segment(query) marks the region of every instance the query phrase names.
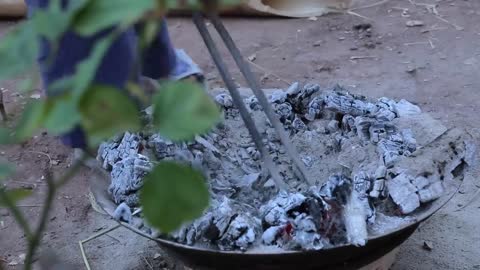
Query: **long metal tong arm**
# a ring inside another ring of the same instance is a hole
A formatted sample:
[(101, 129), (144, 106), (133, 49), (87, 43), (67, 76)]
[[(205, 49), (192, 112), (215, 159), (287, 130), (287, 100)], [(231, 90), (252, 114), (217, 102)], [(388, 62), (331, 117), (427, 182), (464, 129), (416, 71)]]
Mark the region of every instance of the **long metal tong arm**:
[(220, 20), (217, 15), (208, 15), (209, 18), (227, 47), (248, 84), (253, 91), (259, 102), (263, 108), (269, 120), (272, 124), (285, 148), (288, 155), (292, 160), (297, 168), (299, 173), (298, 177), (302, 180), (310, 185), (315, 185), (315, 182), (308, 179), (306, 172), (307, 171), (303, 163), (300, 159), (298, 154), (290, 140), (289, 140), (282, 124), (279, 120), (273, 109), (261, 88), (253, 73), (245, 61), (238, 48), (223, 24)]
[(257, 129), (253, 120), (244, 104), (240, 94), (235, 84), (232, 79), (232, 77), (223, 61), (219, 52), (210, 34), (207, 29), (203, 16), (198, 13), (194, 13), (193, 17), (193, 21), (204, 41), (208, 50), (212, 57), (215, 64), (231, 95), (235, 105), (239, 110), (241, 116), (256, 146), (259, 150), (265, 164), (277, 186), (281, 190), (288, 190), (288, 187), (279, 174), (268, 151), (265, 147), (262, 141), (262, 137)]

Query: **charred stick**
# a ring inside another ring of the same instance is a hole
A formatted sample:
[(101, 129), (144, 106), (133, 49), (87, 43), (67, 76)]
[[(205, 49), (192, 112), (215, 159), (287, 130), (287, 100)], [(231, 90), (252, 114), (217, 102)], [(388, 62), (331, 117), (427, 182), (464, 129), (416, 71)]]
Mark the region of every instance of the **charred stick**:
[(266, 166), (277, 186), (281, 190), (287, 190), (288, 187), (281, 177), (273, 162), (268, 151), (262, 141), (262, 137), (256, 127), (254, 122), (249, 113), (233, 80), (231, 75), (222, 59), (220, 54), (206, 26), (203, 16), (196, 12), (193, 16), (193, 21), (204, 41), (208, 50), (211, 55), (216, 66), (232, 97), (234, 104), (239, 110), (241, 116), (256, 146), (259, 150)]

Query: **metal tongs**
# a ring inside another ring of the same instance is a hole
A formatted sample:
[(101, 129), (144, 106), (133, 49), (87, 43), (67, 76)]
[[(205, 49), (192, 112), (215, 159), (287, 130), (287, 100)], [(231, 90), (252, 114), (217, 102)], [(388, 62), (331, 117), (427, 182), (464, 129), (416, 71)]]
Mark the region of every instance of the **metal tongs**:
[(205, 16), (209, 19), (219, 34), (246, 80), (274, 128), (286, 150), (287, 155), (291, 158), (297, 170), (294, 169), (295, 174), (303, 181), (312, 186), (316, 183), (308, 179), (306, 173), (306, 169), (297, 152), (288, 138), (283, 126), (277, 116), (253, 74), (230, 35), (217, 15), (204, 14), (197, 12), (193, 14), (193, 21), (204, 41), (208, 50), (211, 55), (216, 66), (232, 97), (234, 105), (238, 108), (241, 116), (256, 146), (259, 150), (264, 163), (279, 190), (288, 190), (288, 186), (283, 180), (262, 140), (262, 136), (259, 132), (243, 101), (239, 92), (207, 28), (204, 17)]

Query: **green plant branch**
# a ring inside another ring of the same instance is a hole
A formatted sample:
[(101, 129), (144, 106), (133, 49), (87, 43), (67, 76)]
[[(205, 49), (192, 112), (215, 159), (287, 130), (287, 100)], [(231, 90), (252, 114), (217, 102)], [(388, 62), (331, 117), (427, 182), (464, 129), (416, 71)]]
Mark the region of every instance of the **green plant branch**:
[(76, 161), (70, 169), (56, 181), (53, 178), (50, 171), (47, 171), (46, 176), (47, 174), (46, 180), (48, 187), (48, 192), (43, 205), (42, 210), (40, 221), (35, 233), (28, 238), (28, 251), (26, 256), (24, 265), (26, 270), (30, 270), (32, 266), (33, 261), (33, 257), (35, 253), (41, 242), (42, 236), (47, 224), (48, 219), (57, 190), (67, 183), (70, 179), (71, 180), (78, 171), (82, 166), (87, 157), (87, 154), (83, 154), (80, 159)]
[(10, 210), (12, 212), (13, 216), (16, 221), (20, 226), (24, 232), (28, 240), (32, 237), (32, 232), (30, 227), (24, 216), (20, 210), (10, 198), (4, 189), (0, 188), (0, 199)]
[[(76, 99), (84, 96), (88, 88), (93, 85), (94, 76), (97, 69), (101, 62), (102, 57), (116, 39), (121, 34), (139, 22), (143, 22), (146, 24), (162, 19), (164, 12), (159, 6), (149, 11), (154, 13), (152, 18), (137, 17), (135, 9), (137, 1), (133, 2), (125, 1), (131, 3), (133, 8), (133, 15), (123, 9), (104, 9), (105, 5), (111, 5), (110, 0), (87, 0), (88, 3), (101, 3), (95, 7), (99, 7), (99, 10), (91, 10), (87, 9), (87, 18), (79, 23), (77, 14), (73, 17), (69, 17), (68, 20), (63, 20), (62, 17), (56, 18), (55, 16), (64, 16), (65, 12), (52, 12), (47, 14), (45, 18), (40, 17), (35, 28), (38, 31), (21, 33), (26, 35), (16, 36), (17, 40), (6, 47), (8, 50), (1, 51), (6, 55), (11, 56), (7, 61), (8, 65), (3, 65), (4, 69), (0, 71), (0, 78), (18, 70), (25, 70), (26, 62), (30, 61), (33, 62), (33, 56), (29, 57), (20, 57), (22, 51), (18, 48), (23, 48), (26, 46), (16, 46), (19, 44), (25, 45), (34, 44), (25, 41), (31, 41), (34, 34), (36, 39), (40, 33), (46, 34), (46, 38), (51, 37), (49, 41), (50, 45), (50, 53), (46, 61), (47, 65), (50, 65), (57, 55), (59, 48), (58, 38), (68, 29), (73, 28), (73, 30), (95, 31), (103, 25), (114, 28), (104, 36), (95, 42), (95, 45), (87, 58), (79, 63), (75, 68), (75, 72), (72, 76), (58, 81), (56, 87), (50, 85), (48, 90), (54, 93), (60, 94), (64, 91), (71, 91)], [(43, 235), (49, 220), (49, 214), (51, 213), (57, 191), (71, 180), (76, 174), (89, 155), (85, 154), (74, 163), (64, 174), (59, 177), (53, 177), (51, 171), (47, 171), (47, 193), (43, 199), (44, 201), (37, 227), (30, 223), (26, 216), (16, 204), (15, 198), (11, 197), (5, 189), (0, 188), (0, 199), (4, 205), (8, 207), (19, 226), (23, 231), (26, 237), (28, 246), (25, 261), (25, 269), (30, 270), (36, 253), (42, 242)], [(213, 125), (218, 117), (217, 108), (213, 102), (208, 102), (207, 99), (200, 95), (203, 91), (191, 88), (192, 91), (185, 92), (185, 88), (190, 90), (190, 85), (183, 84), (176, 87), (183, 91), (176, 91), (173, 87), (171, 93), (183, 93), (183, 95), (175, 94), (174, 97), (188, 105), (184, 111), (180, 110), (180, 115), (191, 121), (184, 121), (181, 117), (180, 120), (159, 118), (161, 123), (170, 123), (170, 127), (162, 125), (157, 125), (162, 127), (160, 133), (170, 130), (169, 134), (179, 141), (205, 131), (208, 127)], [(193, 189), (197, 191), (195, 200), (197, 203), (186, 209), (180, 209), (174, 213), (181, 216), (176, 220), (184, 220), (187, 216), (198, 215), (208, 203), (208, 191), (199, 174), (187, 168), (180, 168), (177, 172), (175, 168), (171, 168), (167, 172), (173, 175), (172, 180), (180, 174), (179, 178), (190, 183)], [(32, 132), (45, 123), (45, 119), (38, 117), (38, 114), (29, 114), (26, 125), (28, 133)], [(135, 66), (129, 77), (131, 81), (135, 81), (135, 76), (141, 68), (143, 59), (142, 44), (137, 44), (138, 48)], [(152, 193), (153, 199), (150, 206), (158, 205), (158, 194)], [(180, 132), (185, 129), (183, 125), (188, 122), (192, 124), (188, 130), (189, 134)], [(185, 1), (169, 1), (170, 8), (173, 5), (181, 4)], [(190, 193), (181, 193), (186, 197), (184, 201), (191, 202)], [(171, 96), (166, 95), (163, 98), (167, 105), (176, 103), (167, 102)], [(124, 127), (119, 123), (114, 123), (108, 127), (114, 129), (119, 127), (114, 124)], [(163, 225), (172, 227), (177, 224), (168, 221)], [(204, 113), (203, 115), (194, 114), (200, 107)], [(153, 176), (153, 180), (157, 180), (162, 173), (161, 169), (157, 176)], [(168, 110), (162, 114), (165, 116), (171, 115)], [(96, 119), (92, 117), (92, 121), (98, 121), (104, 120), (102, 118)], [(199, 0), (187, 2), (199, 4)], [(159, 205), (168, 205), (172, 203), (168, 200), (168, 203)], [(166, 197), (172, 200), (177, 200), (177, 198)], [(89, 139), (95, 137), (89, 133)], [(161, 103), (162, 97), (156, 101)], [(123, 117), (119, 117), (122, 121), (126, 121)], [(0, 269), (2, 269), (2, 263), (0, 260)], [(128, 15), (126, 19), (122, 14)], [(53, 124), (50, 128), (58, 126)], [(105, 18), (107, 18), (107, 24), (105, 24)], [(33, 134), (25, 134), (28, 137)], [(180, 213), (186, 213), (182, 217)], [(164, 220), (163, 216), (158, 220)], [(156, 113), (155, 118), (160, 116)], [(191, 100), (196, 102), (185, 102)], [(205, 112), (206, 107), (210, 109)], [(157, 181), (150, 181), (153, 183), (159, 182)], [(21, 59), (28, 59), (22, 62)], [(56, 4), (61, 2), (56, 0)], [(81, 12), (86, 12), (83, 8)], [(50, 30), (55, 31), (50, 34)], [(29, 68), (32, 63), (28, 63)], [(0, 117), (2, 112), (0, 107)], [(165, 190), (160, 187), (160, 191)], [(49, 19), (58, 19), (52, 21)], [(122, 113), (121, 110), (116, 113)], [(167, 89), (162, 90), (164, 93)], [(154, 33), (153, 29), (150, 33)], [(9, 54), (10, 51), (15, 52)], [(183, 124), (179, 127), (179, 123)], [(138, 1), (139, 6), (141, 1)]]
[(44, 205), (42, 209), (41, 217), (39, 225), (31, 239), (29, 239), (28, 251), (26, 256), (24, 265), (26, 270), (30, 270), (32, 266), (33, 261), (33, 257), (37, 248), (40, 244), (43, 232), (45, 229), (51, 208), (55, 195), (57, 188), (54, 182), (50, 172), (47, 175), (46, 179), (48, 186), (48, 191), (47, 196), (45, 199)]

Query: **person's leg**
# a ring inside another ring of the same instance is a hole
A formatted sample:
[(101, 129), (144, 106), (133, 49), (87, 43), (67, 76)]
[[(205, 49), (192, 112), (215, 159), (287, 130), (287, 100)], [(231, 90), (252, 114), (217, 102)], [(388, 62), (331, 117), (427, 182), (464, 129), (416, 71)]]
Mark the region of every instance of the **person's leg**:
[[(156, 80), (167, 78), (174, 80), (178, 80), (185, 79), (189, 77), (195, 77), (196, 81), (203, 82), (203, 75), (201, 70), (187, 54), (185, 51), (178, 49), (174, 49), (168, 33), (167, 24), (165, 20), (162, 20), (160, 29), (149, 47), (143, 52), (142, 59), (143, 62), (141, 75)], [(141, 32), (143, 26), (139, 24), (136, 28), (138, 34)]]
[[(175, 67), (176, 61), (176, 54), (170, 39), (165, 19), (160, 22), (160, 28), (150, 45), (142, 54), (142, 75), (150, 78), (156, 80), (168, 77)], [(138, 36), (141, 33), (144, 26), (141, 24), (136, 26)]]
[[(41, 41), (41, 49), (38, 60), (40, 68), (43, 83), (46, 88), (57, 80), (70, 76), (74, 74), (79, 63), (88, 58), (96, 41), (98, 41), (108, 33), (108, 31), (104, 31), (91, 37), (82, 37), (70, 31), (64, 34), (59, 43), (55, 55), (51, 55), (51, 49), (49, 44), (44, 40)], [(121, 35), (113, 43), (104, 56), (94, 78), (94, 83), (102, 84), (112, 86), (120, 89), (124, 88), (127, 81), (131, 77), (136, 49), (135, 33), (132, 29)], [(63, 143), (73, 148), (80, 148), (84, 149), (87, 145), (84, 133), (80, 127), (78, 127), (61, 137)], [(28, 0), (29, 14), (38, 8), (43, 8), (48, 4), (48, 0)], [(47, 92), (47, 97), (52, 94)], [(138, 78), (138, 74), (133, 75)]]
[[(103, 37), (105, 33), (100, 34), (87, 38), (81, 37), (71, 32), (67, 32), (61, 39), (56, 53), (51, 62), (49, 61), (50, 51), (49, 45), (43, 42), (42, 56), (39, 60), (42, 77), (44, 84), (46, 88), (57, 80), (73, 75), (79, 63), (88, 58), (96, 41)], [(107, 51), (98, 68), (93, 81), (95, 83), (112, 86), (119, 89), (123, 89), (131, 74), (134, 61), (134, 43), (132, 39), (134, 35), (131, 30), (118, 38)], [(83, 131), (78, 127), (71, 132), (62, 136), (62, 141), (73, 148), (86, 148), (86, 140)], [(52, 94), (47, 92), (47, 96)]]

